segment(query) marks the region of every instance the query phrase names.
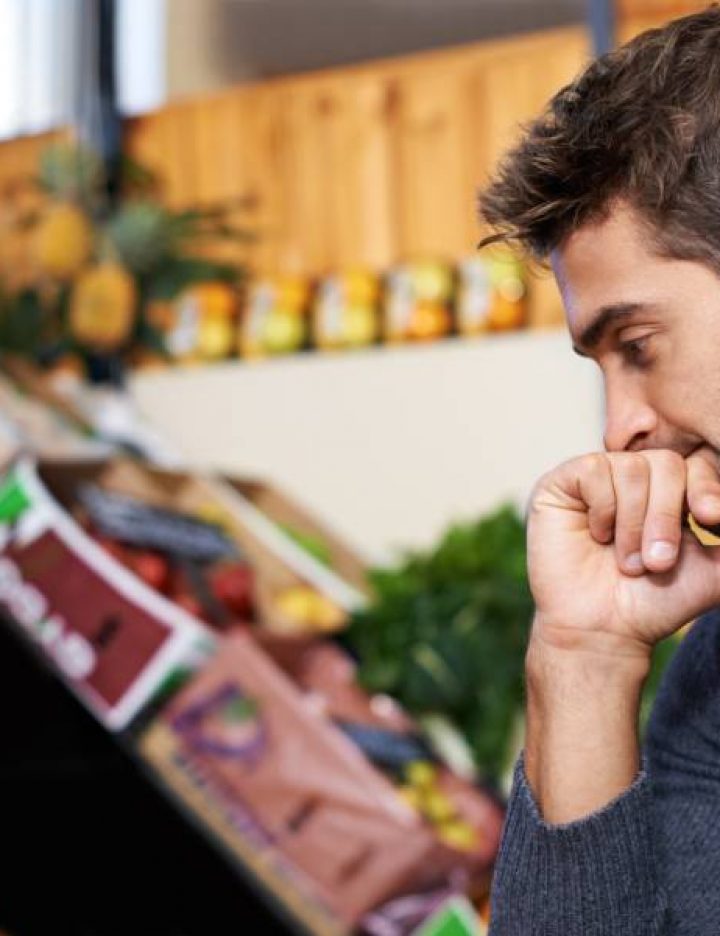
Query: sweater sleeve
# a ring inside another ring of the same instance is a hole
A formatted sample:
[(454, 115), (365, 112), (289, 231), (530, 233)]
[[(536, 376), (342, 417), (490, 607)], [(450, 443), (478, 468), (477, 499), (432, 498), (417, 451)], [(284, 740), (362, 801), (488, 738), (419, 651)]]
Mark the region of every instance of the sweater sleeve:
[(492, 890), (490, 936), (665, 936), (666, 896), (659, 884), (653, 845), (652, 791), (646, 763), (628, 790), (600, 810), (583, 819), (563, 825), (549, 825), (542, 818), (527, 781), (522, 755), (517, 765)]
[(717, 932), (720, 918), (720, 837), (717, 830), (720, 817), (720, 615), (716, 611), (700, 619), (685, 637), (663, 679), (649, 723), (640, 774), (623, 794), (592, 815), (568, 824), (552, 825), (543, 820), (526, 778), (522, 755), (517, 764), (492, 888), (490, 936), (705, 936)]

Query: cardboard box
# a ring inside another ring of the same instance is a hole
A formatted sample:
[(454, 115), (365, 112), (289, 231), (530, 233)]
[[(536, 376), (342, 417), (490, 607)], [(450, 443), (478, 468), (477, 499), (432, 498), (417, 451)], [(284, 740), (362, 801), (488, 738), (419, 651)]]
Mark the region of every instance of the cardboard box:
[(278, 525), (290, 527), (304, 534), (320, 539), (327, 547), (331, 567), (338, 576), (364, 596), (368, 590), (366, 574), (367, 570), (366, 564), (356, 551), (340, 538), (327, 524), (320, 521), (308, 510), (274, 484), (259, 480), (229, 477), (224, 479), (263, 514)]
[[(30, 459), (6, 469), (7, 496), (27, 501), (22, 515), (3, 525), (0, 553), (5, 559), (6, 608), (17, 588), (37, 590), (36, 615), (22, 615), (23, 629), (41, 644), (70, 685), (102, 722), (115, 731), (127, 727), (176, 669), (186, 667), (207, 656), (215, 635), (195, 618), (149, 587), (103, 551), (84, 531), (76, 519), (78, 485), (85, 482), (159, 506), (182, 512), (222, 511), (229, 532), (253, 567), (257, 582), (257, 602), (260, 621), (272, 627), (275, 596), (285, 589), (313, 583), (299, 575), (277, 551), (299, 559), (299, 566), (312, 572), (313, 562), (268, 519), (249, 526), (234, 506), (238, 498), (232, 493), (229, 503), (221, 504), (217, 492), (226, 489), (223, 484), (181, 473), (152, 469), (130, 460), (68, 460), (43, 462), (36, 468)], [(267, 488), (255, 484), (251, 487), (257, 497), (271, 498)], [(280, 497), (274, 502), (281, 505), (295, 518), (288, 501)], [(242, 501), (240, 506), (253, 512), (256, 508)], [(78, 657), (74, 664), (68, 659), (72, 651)]]
[[(60, 463), (46, 462), (41, 465), (41, 476), (68, 511), (72, 510), (76, 502), (76, 490), (80, 482), (89, 481), (109, 491), (139, 499), (149, 504), (181, 512), (221, 519), (223, 525), (253, 567), (257, 584), (256, 594), (261, 622), (272, 629), (276, 618), (275, 597), (287, 589), (299, 586), (308, 586), (325, 594), (343, 610), (350, 610), (364, 602), (365, 594), (335, 571), (328, 569), (309, 555), (285, 533), (279, 523), (290, 522), (314, 531), (322, 530), (334, 556), (338, 556), (344, 570), (350, 571), (355, 582), (362, 579), (362, 563), (335, 537), (318, 524), (311, 524), (307, 513), (294, 506), (288, 498), (257, 482), (229, 482), (213, 477), (153, 468), (125, 459), (114, 459), (103, 463), (74, 461)], [(248, 499), (242, 492), (243, 485), (252, 496)]]
[(29, 458), (9, 467), (0, 482), (0, 608), (38, 645), (70, 687), (103, 724), (111, 730), (123, 730), (174, 674), (192, 668), (209, 655), (215, 641), (196, 620), (143, 584), (138, 578), (109, 557), (82, 529), (56, 499)]
[[(392, 897), (442, 884), (454, 870), (462, 869), (469, 877), (487, 875), (499, 840), (502, 817), (500, 809), (479, 791), (474, 794), (484, 817), (484, 839), (481, 851), (467, 855), (442, 844), (431, 825), (403, 800), (396, 787), (334, 723), (318, 694), (298, 684), (247, 633), (226, 637), (212, 661), (182, 689), (141, 741), (141, 752), (170, 789), (209, 826), (237, 858), (252, 869), (316, 933), (352, 932), (366, 913)], [(341, 661), (343, 652), (331, 648), (324, 662)], [(398, 712), (394, 724), (408, 725), (407, 717)], [(331, 708), (335, 690), (328, 691)]]

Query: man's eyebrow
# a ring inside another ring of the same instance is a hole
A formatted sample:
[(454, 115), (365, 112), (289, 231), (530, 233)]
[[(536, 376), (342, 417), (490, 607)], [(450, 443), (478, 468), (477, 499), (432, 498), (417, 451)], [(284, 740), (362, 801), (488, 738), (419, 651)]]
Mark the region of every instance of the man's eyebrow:
[(595, 348), (601, 341), (608, 327), (619, 318), (626, 317), (646, 306), (642, 303), (619, 303), (602, 307), (598, 312), (593, 320), (584, 330), (573, 346), (574, 351), (582, 356), (586, 356), (588, 350)]

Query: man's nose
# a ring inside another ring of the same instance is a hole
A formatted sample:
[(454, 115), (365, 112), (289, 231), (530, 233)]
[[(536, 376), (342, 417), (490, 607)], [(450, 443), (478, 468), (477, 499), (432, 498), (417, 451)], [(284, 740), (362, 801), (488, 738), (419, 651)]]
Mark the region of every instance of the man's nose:
[(605, 404), (606, 408), (604, 442), (606, 450), (611, 452), (630, 451), (652, 447), (652, 437), (658, 425), (657, 414), (647, 401), (631, 387), (624, 385), (609, 388), (606, 383)]

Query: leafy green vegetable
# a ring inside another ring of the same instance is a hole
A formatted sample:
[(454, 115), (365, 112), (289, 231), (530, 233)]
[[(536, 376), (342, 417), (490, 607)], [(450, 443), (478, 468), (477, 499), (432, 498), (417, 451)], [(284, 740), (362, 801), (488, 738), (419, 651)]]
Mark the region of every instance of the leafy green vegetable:
[(644, 733), (653, 703), (665, 671), (673, 657), (680, 643), (681, 635), (675, 634), (659, 642), (655, 647), (651, 668), (644, 686), (639, 718), (641, 730)]
[(290, 524), (280, 523), (280, 529), (298, 545), (319, 562), (328, 567), (332, 567), (332, 556), (330, 547), (319, 535), (315, 535), (301, 530)]
[(360, 679), (369, 690), (392, 694), (417, 716), (442, 713), (464, 734), (482, 774), (496, 779), (505, 767), (514, 720), (523, 703), (524, 656), (532, 613), (532, 604), (526, 573), (524, 525), (513, 507), (505, 506), (479, 522), (452, 526), (432, 552), (409, 554), (396, 568), (371, 571), (370, 580), (376, 598), (370, 606), (354, 615), (348, 634), (349, 642), (360, 658)]

